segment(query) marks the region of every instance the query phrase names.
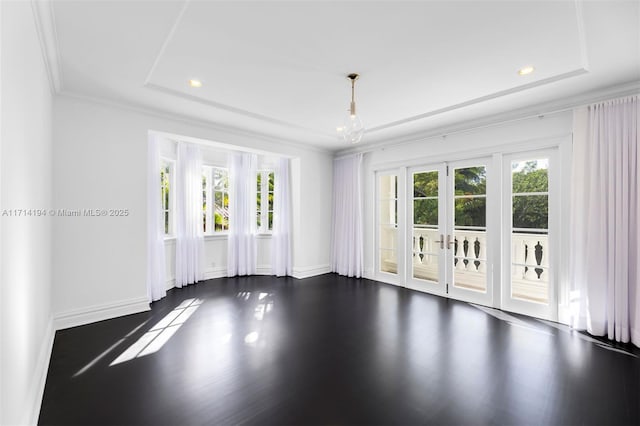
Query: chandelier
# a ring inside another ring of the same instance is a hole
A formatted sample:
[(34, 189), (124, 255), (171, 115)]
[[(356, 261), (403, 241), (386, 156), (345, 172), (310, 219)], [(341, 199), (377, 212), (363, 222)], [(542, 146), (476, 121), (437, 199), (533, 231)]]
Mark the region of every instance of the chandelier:
[(356, 113), (356, 106), (354, 98), (355, 88), (355, 82), (359, 77), (358, 73), (353, 73), (346, 76), (351, 82), (351, 101), (348, 113), (345, 117), (342, 126), (337, 128), (338, 136), (346, 142), (354, 144), (360, 142), (364, 132), (364, 128), (361, 120)]

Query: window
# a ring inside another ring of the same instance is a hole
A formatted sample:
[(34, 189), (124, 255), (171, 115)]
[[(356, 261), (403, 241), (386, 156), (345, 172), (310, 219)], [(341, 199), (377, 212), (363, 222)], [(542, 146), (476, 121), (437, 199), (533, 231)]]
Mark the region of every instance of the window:
[(204, 166), (203, 169), (202, 188), (203, 192), (203, 230), (205, 234), (211, 234), (221, 232), (225, 232), (229, 230), (229, 191), (228, 172), (225, 168)]
[(549, 304), (549, 254), (550, 250), (549, 237), (549, 158), (535, 158), (523, 160), (511, 160), (512, 234), (511, 273), (511, 298), (543, 304)]
[(257, 172), (257, 230), (262, 233), (267, 233), (273, 231), (273, 217), (274, 181), (274, 171), (265, 170)]
[(174, 162), (167, 160), (161, 160), (160, 177), (161, 193), (164, 227), (164, 235), (173, 235), (173, 198), (174, 196), (172, 192), (173, 184), (173, 178)]

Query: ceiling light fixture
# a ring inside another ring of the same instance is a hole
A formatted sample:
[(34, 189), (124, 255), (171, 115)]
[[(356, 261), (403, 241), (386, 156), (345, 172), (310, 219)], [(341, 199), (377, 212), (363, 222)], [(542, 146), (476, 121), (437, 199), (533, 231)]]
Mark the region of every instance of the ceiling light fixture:
[(531, 74), (534, 70), (534, 67), (532, 66), (527, 66), (518, 70), (518, 74), (522, 76), (523, 75)]
[(355, 72), (346, 76), (351, 82), (351, 101), (349, 111), (345, 117), (343, 122), (343, 126), (337, 128), (338, 136), (342, 138), (345, 142), (349, 142), (353, 144), (358, 143), (362, 138), (364, 132), (364, 128), (361, 120), (356, 113), (356, 106), (354, 98), (355, 88), (355, 81), (360, 77)]
[(202, 87), (202, 82), (199, 80), (194, 79), (190, 79), (188, 82), (191, 87), (196, 88)]

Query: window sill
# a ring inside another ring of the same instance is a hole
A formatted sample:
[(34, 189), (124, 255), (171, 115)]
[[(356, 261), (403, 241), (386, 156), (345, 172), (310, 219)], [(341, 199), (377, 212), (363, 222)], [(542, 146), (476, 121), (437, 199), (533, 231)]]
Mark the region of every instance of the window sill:
[(225, 233), (209, 234), (205, 234), (204, 237), (205, 240), (216, 240), (227, 239), (229, 234), (227, 233), (229, 232), (223, 232)]
[[(219, 233), (217, 234), (204, 234), (204, 240), (224, 240), (228, 239), (228, 233)], [(271, 239), (273, 233), (260, 233), (256, 234), (256, 239)], [(176, 236), (164, 236), (164, 243), (175, 243), (176, 239)]]

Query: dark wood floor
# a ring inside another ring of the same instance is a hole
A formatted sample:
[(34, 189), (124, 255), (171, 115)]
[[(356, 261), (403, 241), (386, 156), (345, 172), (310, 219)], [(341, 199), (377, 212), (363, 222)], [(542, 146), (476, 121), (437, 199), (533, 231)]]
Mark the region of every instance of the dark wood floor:
[[(540, 424), (544, 425), (593, 424), (640, 424), (640, 350), (628, 347), (611, 348), (585, 336), (526, 317), (513, 316), (517, 321), (504, 321), (472, 305), (366, 280), (349, 279), (330, 274), (304, 280), (267, 277), (249, 277), (212, 280), (169, 292), (166, 298), (152, 305), (152, 311), (57, 332), (39, 420), (39, 424), (147, 424), (151, 425), (300, 424)], [(153, 337), (156, 352), (145, 355), (143, 347), (127, 351), (136, 341)], [(172, 323), (162, 318), (187, 311)], [(174, 332), (161, 348), (162, 334), (169, 335)]]

